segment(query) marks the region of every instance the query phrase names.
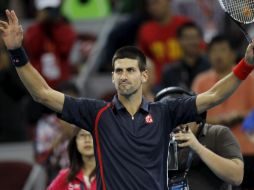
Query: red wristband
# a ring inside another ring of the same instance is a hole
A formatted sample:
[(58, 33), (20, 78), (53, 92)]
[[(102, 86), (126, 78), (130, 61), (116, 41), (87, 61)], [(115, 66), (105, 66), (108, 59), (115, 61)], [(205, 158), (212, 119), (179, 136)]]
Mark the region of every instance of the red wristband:
[(247, 77), (251, 72), (254, 68), (254, 66), (247, 64), (245, 60), (243, 58), (235, 67), (234, 65), (233, 71), (234, 75), (239, 79), (241, 80), (245, 80)]

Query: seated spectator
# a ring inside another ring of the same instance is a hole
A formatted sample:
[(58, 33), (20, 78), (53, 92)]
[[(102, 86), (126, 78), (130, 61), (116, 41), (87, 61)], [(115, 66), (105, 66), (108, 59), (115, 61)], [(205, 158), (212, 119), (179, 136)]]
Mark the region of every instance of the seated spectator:
[(165, 68), (165, 71), (163, 71), (162, 82), (163, 87), (175, 86), (179, 86), (185, 89), (190, 89), (192, 83), (195, 77), (200, 73), (209, 69), (210, 65), (207, 59), (203, 54), (203, 48), (201, 47), (203, 42), (202, 37), (202, 33), (199, 27), (194, 23), (191, 22), (181, 25), (177, 31), (177, 37), (183, 52), (183, 55), (180, 61), (179, 61), (174, 64), (167, 65)]
[[(205, 119), (206, 113), (201, 114), (200, 122), (194, 122), (182, 125), (174, 129), (173, 133), (171, 135), (171, 143), (178, 141), (178, 152), (177, 150), (178, 170), (169, 170), (169, 188), (171, 186), (176, 179), (187, 179), (188, 181), (189, 188), (195, 190), (208, 190), (231, 189), (233, 185), (240, 185), (243, 179), (243, 160), (239, 145), (229, 128), (218, 125), (213, 125), (205, 123)], [(193, 94), (179, 87), (169, 87), (159, 92), (156, 96), (156, 101), (165, 101), (183, 97), (191, 97)], [(174, 159), (169, 159), (169, 166), (175, 165), (171, 163)], [(174, 154), (170, 153), (170, 158)], [(190, 158), (190, 163), (187, 162)], [(175, 188), (170, 188), (170, 190)]]
[(69, 55), (73, 45), (75, 41), (76, 35), (72, 27), (65, 18), (61, 15), (60, 8), (60, 0), (36, 0), (35, 5), (38, 11), (37, 15), (36, 22), (29, 27), (26, 32), (24, 38), (24, 46), (33, 65), (40, 73), (46, 80), (51, 87), (55, 87), (66, 80), (70, 79), (72, 73), (71, 66), (69, 59)]
[(161, 73), (163, 69), (166, 64), (170, 64), (175, 61), (180, 59), (182, 53), (178, 42), (176, 38), (176, 32), (179, 26), (191, 20), (183, 16), (176, 16), (172, 14), (171, 7), (171, 0), (146, 0), (146, 8), (152, 19), (143, 24), (140, 28), (138, 38), (138, 44), (146, 55), (147, 56), (154, 61), (155, 65), (156, 75), (156, 80), (158, 84), (161, 79)]
[(61, 170), (58, 175), (50, 185), (47, 190), (67, 190), (71, 189), (80, 190), (96, 190), (96, 186), (95, 171), (96, 164), (94, 154), (93, 141), (92, 137), (90, 133), (80, 128), (75, 128), (74, 135), (71, 139), (68, 146), (68, 152), (70, 163), (70, 168)]
[[(208, 47), (209, 58), (212, 68), (212, 69), (197, 76), (193, 84), (192, 88), (196, 93), (200, 93), (204, 92), (212, 87), (215, 83), (228, 74), (236, 63), (236, 58), (237, 56), (231, 44), (231, 41), (227, 37), (223, 36), (215, 36), (212, 40)], [(232, 96), (228, 98), (225, 102), (209, 110), (208, 109), (207, 122), (214, 124), (223, 124), (229, 126), (231, 126), (242, 121), (242, 120), (254, 107), (254, 79), (251, 74), (239, 87)]]

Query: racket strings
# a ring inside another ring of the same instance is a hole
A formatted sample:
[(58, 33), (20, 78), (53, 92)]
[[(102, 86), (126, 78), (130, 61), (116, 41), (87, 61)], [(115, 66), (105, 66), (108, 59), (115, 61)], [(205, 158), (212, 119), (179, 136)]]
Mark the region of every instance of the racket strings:
[(227, 13), (228, 13), (236, 20), (240, 22), (247, 23), (245, 24), (250, 23), (254, 21), (254, 1), (252, 0), (219, 0), (222, 5)]

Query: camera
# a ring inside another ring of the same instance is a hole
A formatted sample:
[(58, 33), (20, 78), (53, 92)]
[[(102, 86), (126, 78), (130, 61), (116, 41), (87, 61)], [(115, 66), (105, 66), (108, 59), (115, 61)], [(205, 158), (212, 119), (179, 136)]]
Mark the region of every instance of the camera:
[(178, 147), (177, 148), (178, 144), (176, 140), (175, 141), (174, 135), (172, 132), (170, 135), (170, 139), (168, 149), (168, 169), (171, 170), (178, 170), (178, 155), (177, 151)]
[[(180, 132), (185, 133), (187, 133), (189, 129), (189, 127), (187, 126), (185, 127), (181, 126), (177, 126), (170, 134), (169, 146), (168, 151), (168, 170), (178, 170), (178, 143), (182, 143), (186, 141), (179, 141), (175, 139), (175, 134)], [(179, 176), (179, 174), (175, 176), (170, 178), (168, 182), (168, 190), (189, 190), (189, 187), (187, 178), (185, 174), (186, 173), (181, 173)]]
[(181, 143), (185, 142), (186, 141), (181, 141), (175, 140), (175, 134), (180, 132), (185, 133), (188, 131), (188, 126), (186, 127), (178, 126), (170, 133), (170, 137), (168, 149), (168, 169), (171, 170), (178, 170), (178, 144)]

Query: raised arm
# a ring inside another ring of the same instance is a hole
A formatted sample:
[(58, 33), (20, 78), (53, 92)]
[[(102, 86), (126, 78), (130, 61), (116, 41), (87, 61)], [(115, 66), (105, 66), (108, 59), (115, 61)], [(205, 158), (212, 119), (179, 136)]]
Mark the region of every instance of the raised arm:
[(235, 67), (232, 72), (222, 79), (215, 84), (212, 88), (205, 92), (201, 94), (197, 95), (196, 104), (198, 113), (201, 113), (219, 104), (228, 98), (238, 87), (241, 83), (248, 75), (252, 70), (254, 66), (254, 50), (253, 52), (254, 46), (254, 42), (252, 42), (247, 48), (246, 50), (244, 59), (236, 66)]
[(56, 91), (49, 87), (47, 83), (33, 66), (29, 62), (27, 58), (26, 54), (22, 48), (23, 32), (22, 27), (19, 23), (14, 11), (6, 10), (6, 14), (9, 22), (0, 21), (0, 29), (2, 38), (9, 52), (13, 63), (16, 67), (17, 72), (20, 78), (27, 89), (35, 101), (43, 104), (48, 107), (57, 112), (61, 112), (63, 107), (64, 99), (64, 94)]

